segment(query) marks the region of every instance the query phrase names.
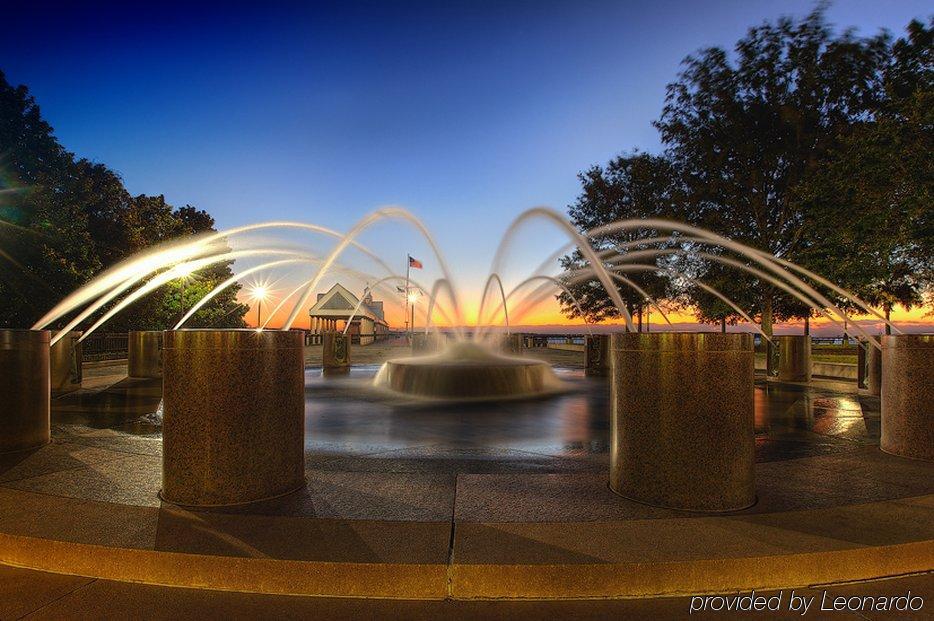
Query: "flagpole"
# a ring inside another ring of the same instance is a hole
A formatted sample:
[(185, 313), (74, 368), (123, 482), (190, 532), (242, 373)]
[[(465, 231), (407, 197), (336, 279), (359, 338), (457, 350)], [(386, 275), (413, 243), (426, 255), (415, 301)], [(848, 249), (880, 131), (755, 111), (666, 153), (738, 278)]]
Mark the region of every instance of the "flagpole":
[(411, 258), (407, 253), (406, 264), (406, 284), (404, 293), (406, 302), (405, 313), (405, 324), (407, 339), (409, 334), (409, 301), (410, 279)]

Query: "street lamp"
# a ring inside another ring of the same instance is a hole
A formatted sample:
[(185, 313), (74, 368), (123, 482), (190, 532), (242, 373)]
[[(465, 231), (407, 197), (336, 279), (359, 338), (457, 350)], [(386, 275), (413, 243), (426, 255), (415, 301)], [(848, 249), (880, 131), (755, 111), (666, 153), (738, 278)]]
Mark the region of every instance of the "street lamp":
[(414, 335), (415, 329), (414, 323), (415, 305), (419, 298), (419, 293), (418, 289), (410, 289), (407, 295), (407, 299), (409, 303), (411, 310), (411, 319), (409, 324), (412, 336)]
[(249, 292), (249, 298), (257, 303), (257, 329), (262, 330), (261, 319), (261, 309), (263, 301), (269, 298), (270, 292), (268, 288), (264, 285), (254, 285)]

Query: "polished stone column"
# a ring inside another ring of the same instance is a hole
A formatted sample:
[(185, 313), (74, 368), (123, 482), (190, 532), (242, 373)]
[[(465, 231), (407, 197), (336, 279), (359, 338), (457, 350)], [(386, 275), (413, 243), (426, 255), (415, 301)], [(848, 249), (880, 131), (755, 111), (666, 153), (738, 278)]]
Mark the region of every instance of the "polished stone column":
[(52, 346), (50, 352), (50, 365), (51, 391), (53, 395), (60, 395), (79, 390), (82, 384), (83, 370), (82, 366), (83, 360), (83, 346), (79, 340), (84, 332), (78, 331), (72, 331), (67, 333)]
[(131, 331), (128, 335), (128, 376), (134, 378), (159, 378), (163, 377), (162, 359), (163, 331)]
[(622, 333), (611, 335), (609, 351), (611, 382), (611, 443), (610, 488), (623, 496), (652, 505), (699, 511), (727, 511), (746, 508), (755, 502), (754, 465), (754, 355), (752, 334)]
[(886, 452), (905, 457), (934, 461), (934, 335), (902, 335), (883, 335), (882, 341), (881, 424), (881, 449)]
[(50, 332), (46, 330), (0, 330), (0, 453), (29, 450), (48, 444), (50, 440)]
[(503, 340), (503, 351), (510, 354), (517, 355), (521, 355), (523, 348), (523, 335), (514, 333), (510, 334), (504, 335)]
[(246, 330), (178, 330), (164, 332), (163, 365), (164, 418), (163, 423), (163, 486), (161, 494), (165, 500), (182, 505), (203, 506), (241, 504), (284, 495), (304, 487), (304, 367), (301, 332), (272, 330)]
[(868, 360), (868, 365), (866, 381), (866, 389), (868, 394), (876, 396), (881, 396), (882, 372), (882, 351), (874, 346), (870, 345), (866, 353)]
[(418, 355), (432, 353), (439, 351), (442, 347), (442, 341), (443, 337), (437, 333), (432, 333), (426, 334), (423, 332), (413, 334), (411, 348), (413, 355)]
[(323, 345), (322, 352), (322, 365), (325, 374), (342, 374), (349, 373), (350, 367), (350, 336), (334, 331), (328, 331), (323, 333), (322, 338)]
[(606, 376), (609, 371), (609, 335), (589, 335), (585, 337), (585, 374), (589, 376)]
[(857, 388), (866, 392), (864, 394), (874, 396), (881, 396), (881, 350), (863, 339), (859, 343), (857, 350)]
[(781, 335), (772, 337), (779, 347), (779, 364), (777, 377), (779, 381), (802, 382), (808, 382), (811, 378), (811, 343), (809, 335)]

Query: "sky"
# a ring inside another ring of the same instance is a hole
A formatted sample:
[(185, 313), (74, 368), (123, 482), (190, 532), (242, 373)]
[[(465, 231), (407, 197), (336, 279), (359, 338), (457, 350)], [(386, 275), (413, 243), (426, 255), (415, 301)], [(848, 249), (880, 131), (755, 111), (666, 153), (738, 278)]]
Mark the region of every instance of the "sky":
[[(131, 193), (162, 194), (174, 205), (192, 204), (213, 214), (220, 229), (270, 219), (311, 222), (345, 231), (371, 211), (385, 205), (402, 205), (418, 216), (434, 234), (472, 310), (503, 232), (522, 210), (543, 204), (564, 212), (579, 191), (578, 172), (632, 150), (660, 151), (659, 139), (651, 123), (661, 111), (665, 90), (685, 56), (709, 45), (731, 48), (749, 27), (782, 14), (805, 15), (814, 2), (753, 0), (618, 2), (516, 2), (142, 3), (10, 3), (3, 9), (0, 67), (10, 82), (27, 84), (66, 149), (117, 170)], [(829, 22), (870, 36), (883, 27), (899, 35), (910, 19), (932, 14), (930, 1), (837, 0), (828, 9)], [(400, 223), (381, 223), (360, 238), (402, 271), (407, 252), (426, 262), (425, 279), (438, 274), (438, 266), (425, 242)], [(524, 228), (508, 258), (510, 282), (517, 283), (565, 240), (561, 233), (542, 223)], [(561, 322), (553, 304), (526, 318), (531, 323)]]

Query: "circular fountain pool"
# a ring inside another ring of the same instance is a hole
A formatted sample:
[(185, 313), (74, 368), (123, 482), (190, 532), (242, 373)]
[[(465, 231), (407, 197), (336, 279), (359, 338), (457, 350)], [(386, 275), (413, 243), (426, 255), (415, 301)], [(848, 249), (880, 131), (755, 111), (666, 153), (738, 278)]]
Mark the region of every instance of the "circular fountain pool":
[(383, 364), (373, 381), (374, 386), (411, 397), (448, 400), (477, 400), (536, 397), (565, 391), (567, 387), (556, 375), (550, 365), (542, 361), (503, 355), (473, 342), (460, 342), (449, 345), (438, 354), (390, 360)]

